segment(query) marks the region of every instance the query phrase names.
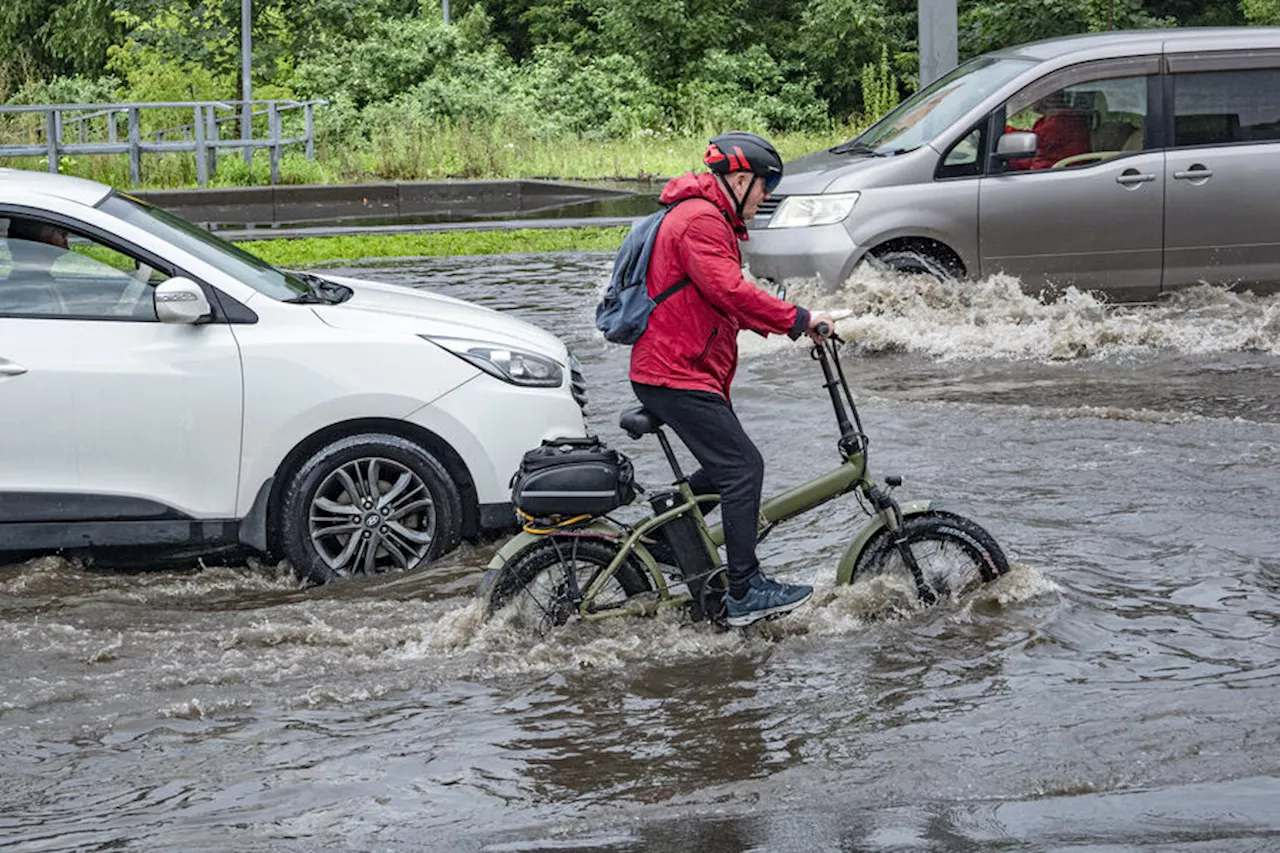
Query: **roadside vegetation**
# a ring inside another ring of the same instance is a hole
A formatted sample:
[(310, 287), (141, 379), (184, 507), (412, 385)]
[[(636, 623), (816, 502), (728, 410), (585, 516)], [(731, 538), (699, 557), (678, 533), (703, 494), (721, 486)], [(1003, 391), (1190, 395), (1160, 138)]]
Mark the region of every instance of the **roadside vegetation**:
[[(448, 26), (436, 0), (255, 0), (253, 4), (253, 97), (326, 100), (316, 112), (316, 160), (291, 151), (282, 163), (282, 180), (292, 183), (511, 177), (638, 178), (677, 174), (697, 164), (708, 135), (731, 127), (770, 133), (788, 159), (847, 139), (916, 88), (916, 0), (452, 0)], [(0, 13), (0, 104), (235, 100), (239, 95), (239, 0), (4, 0)], [(1280, 23), (1280, 0), (962, 0), (959, 7), (961, 58), (1006, 45), (1057, 35), (1114, 28)], [(144, 188), (195, 185), (195, 166), (191, 154), (144, 155)], [(128, 187), (127, 160), (118, 156), (66, 158), (62, 170)], [(267, 156), (259, 151), (252, 168), (228, 153), (220, 158), (214, 185), (254, 185), (268, 182)], [(39, 142), (44, 131), (36, 117), (0, 116), (0, 141)], [(189, 112), (146, 113), (145, 133), (190, 122)], [(303, 116), (285, 112), (286, 133), (299, 133)], [(41, 169), (37, 157), (0, 164)], [(105, 124), (89, 130), (105, 139)], [(230, 124), (223, 137), (239, 135)]]
[(472, 231), (453, 231), (413, 234), (342, 236), (338, 237), (242, 241), (239, 246), (274, 265), (285, 268), (301, 268), (352, 260), (566, 251), (616, 251), (628, 231), (626, 227), (589, 227), (572, 229), (535, 229)]

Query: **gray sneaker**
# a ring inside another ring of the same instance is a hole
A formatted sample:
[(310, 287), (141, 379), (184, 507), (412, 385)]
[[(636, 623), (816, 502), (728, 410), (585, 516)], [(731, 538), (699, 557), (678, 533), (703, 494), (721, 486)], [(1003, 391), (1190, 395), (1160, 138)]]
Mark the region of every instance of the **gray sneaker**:
[(750, 579), (747, 592), (741, 600), (725, 593), (727, 625), (734, 627), (744, 627), (761, 619), (786, 613), (799, 607), (811, 599), (813, 591), (810, 585), (782, 583), (769, 578), (762, 573), (758, 573)]

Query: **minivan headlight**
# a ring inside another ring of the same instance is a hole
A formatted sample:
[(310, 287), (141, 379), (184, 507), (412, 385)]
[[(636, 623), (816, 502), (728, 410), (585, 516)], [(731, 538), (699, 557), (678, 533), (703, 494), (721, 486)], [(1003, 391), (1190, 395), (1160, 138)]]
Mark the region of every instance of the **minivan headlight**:
[(859, 191), (847, 193), (814, 195), (790, 195), (783, 199), (768, 224), (769, 228), (801, 227), (832, 224), (844, 220), (852, 211), (860, 195)]
[(421, 335), (424, 339), (436, 344), (499, 379), (518, 386), (541, 387), (559, 387), (563, 382), (563, 369), (559, 363), (548, 357), (482, 341)]

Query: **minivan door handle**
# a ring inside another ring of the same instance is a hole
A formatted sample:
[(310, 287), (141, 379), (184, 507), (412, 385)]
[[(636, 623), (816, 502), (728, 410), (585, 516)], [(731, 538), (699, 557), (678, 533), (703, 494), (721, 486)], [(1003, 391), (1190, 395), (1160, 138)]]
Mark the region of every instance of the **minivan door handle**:
[(1128, 186), (1156, 181), (1156, 175), (1149, 173), (1141, 173), (1136, 169), (1131, 168), (1125, 170), (1122, 174), (1116, 177), (1116, 182), (1121, 185)]
[(1204, 181), (1213, 176), (1213, 172), (1201, 164), (1194, 164), (1187, 170), (1174, 171), (1174, 178), (1180, 180), (1187, 180), (1194, 181), (1199, 180)]
[(23, 374), (27, 372), (27, 368), (21, 365), (0, 357), (0, 376), (15, 376)]

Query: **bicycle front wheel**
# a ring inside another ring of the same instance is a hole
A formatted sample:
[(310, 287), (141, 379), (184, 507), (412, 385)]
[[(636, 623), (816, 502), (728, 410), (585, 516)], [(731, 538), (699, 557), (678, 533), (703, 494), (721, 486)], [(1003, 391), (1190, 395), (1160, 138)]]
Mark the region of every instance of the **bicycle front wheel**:
[[(977, 523), (952, 513), (933, 511), (904, 518), (903, 528), (911, 554), (921, 571), (922, 580), (937, 601), (958, 598), (1007, 572), (1009, 567), (1003, 551), (991, 535)], [(916, 583), (895, 541), (895, 534), (885, 528), (872, 537), (857, 559), (852, 576), (852, 582), (871, 576), (893, 573), (902, 575), (912, 586)], [(928, 604), (929, 593), (917, 587), (917, 594)]]
[(587, 612), (599, 612), (622, 606), (628, 598), (651, 591), (651, 585), (640, 561), (633, 554), (625, 560), (591, 600), (584, 602), (580, 598), (617, 555), (619, 549), (609, 541), (587, 537), (566, 537), (546, 536), (519, 552), (504, 566), (490, 590), (488, 608), (489, 616), (507, 608), (516, 608), (519, 621), (530, 626), (540, 636), (545, 636), (554, 628), (562, 625), (578, 614), (581, 602)]

